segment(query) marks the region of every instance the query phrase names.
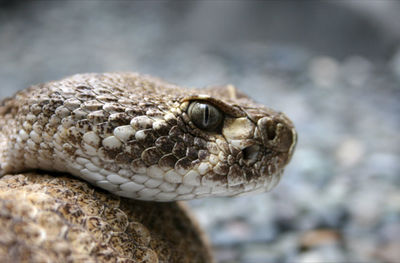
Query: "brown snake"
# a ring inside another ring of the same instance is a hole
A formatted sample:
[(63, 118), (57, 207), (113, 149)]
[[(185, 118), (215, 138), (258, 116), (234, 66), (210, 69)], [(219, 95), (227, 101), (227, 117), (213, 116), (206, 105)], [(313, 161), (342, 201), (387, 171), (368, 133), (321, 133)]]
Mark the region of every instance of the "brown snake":
[(232, 86), (212, 87), (204, 89), (188, 89), (167, 83), (153, 77), (132, 73), (107, 73), (103, 74), (79, 74), (61, 80), (33, 86), (17, 93), (14, 97), (2, 101), (0, 105), (0, 175), (36, 169), (70, 173), (117, 195), (135, 199), (161, 201), (185, 200), (210, 196), (234, 196), (244, 193), (266, 191), (275, 186), (292, 155), (296, 144), (296, 133), (292, 123), (284, 114), (258, 104), (251, 100)]
[(19, 92), (12, 98), (4, 100), (0, 105), (0, 175), (36, 169), (67, 172), (120, 196), (136, 199), (161, 201), (182, 200), (211, 196), (233, 196), (244, 193), (270, 190), (279, 180), (284, 167), (291, 158), (296, 142), (296, 133), (290, 120), (283, 114), (255, 103), (232, 86), (216, 87), (204, 89), (185, 89), (154, 78), (133, 73), (106, 73), (102, 74), (79, 74), (62, 80), (34, 86)]
[[(203, 89), (188, 89), (167, 83), (155, 78), (134, 73), (77, 74), (66, 79), (33, 86), (0, 103), (0, 178), (0, 262), (212, 262), (209, 249), (194, 221), (179, 202), (156, 203), (134, 200), (170, 201), (215, 196), (235, 196), (243, 193), (267, 191), (276, 185), (292, 155), (296, 144), (296, 133), (290, 120), (283, 114), (256, 103), (230, 85)], [(55, 176), (57, 171), (72, 174), (112, 193), (103, 192), (79, 180), (66, 176)], [(121, 198), (112, 194), (129, 198)]]

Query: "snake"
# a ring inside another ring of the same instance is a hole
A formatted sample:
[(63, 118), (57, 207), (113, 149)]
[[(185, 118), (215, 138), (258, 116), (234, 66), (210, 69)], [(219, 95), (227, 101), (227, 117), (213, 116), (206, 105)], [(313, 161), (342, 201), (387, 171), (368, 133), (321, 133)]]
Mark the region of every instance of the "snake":
[(278, 183), (293, 154), (297, 140), (297, 134), (292, 122), (285, 114), (255, 102), (232, 85), (212, 86), (200, 89), (182, 87), (151, 76), (137, 73), (96, 73), (78, 74), (59, 80), (31, 86), (0, 102), (0, 176), (14, 177), (22, 173), (44, 171), (51, 175), (62, 173), (68, 174), (122, 198), (156, 202), (167, 202), (208, 197), (232, 196), (269, 191)]

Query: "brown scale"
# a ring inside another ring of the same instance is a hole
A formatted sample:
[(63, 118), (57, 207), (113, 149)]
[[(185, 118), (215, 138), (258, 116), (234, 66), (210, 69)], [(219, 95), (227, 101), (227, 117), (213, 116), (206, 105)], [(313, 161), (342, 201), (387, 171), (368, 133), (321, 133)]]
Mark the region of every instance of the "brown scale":
[(154, 144), (163, 154), (171, 153), (174, 147), (174, 143), (172, 142), (171, 141), (168, 136), (162, 136), (158, 138), (157, 138)]
[(170, 154), (166, 154), (168, 155), (163, 155), (160, 159), (158, 163), (162, 170), (163, 169), (171, 169), (175, 167), (175, 163), (179, 160), (174, 156), (176, 155)]
[(158, 163), (159, 159), (161, 158), (163, 154), (155, 147), (149, 147), (144, 150), (141, 156), (142, 160), (144, 161), (147, 166), (150, 166)]

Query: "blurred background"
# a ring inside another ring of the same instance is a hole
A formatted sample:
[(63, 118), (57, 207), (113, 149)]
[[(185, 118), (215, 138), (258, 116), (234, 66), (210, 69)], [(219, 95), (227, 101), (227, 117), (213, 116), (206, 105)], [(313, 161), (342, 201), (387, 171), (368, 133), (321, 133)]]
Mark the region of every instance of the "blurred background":
[(166, 1), (14, 1), (0, 0), (0, 100), (32, 84), (58, 79), (75, 73), (117, 71), (136, 71), (157, 76), (180, 85), (199, 87), (230, 83), (262, 103), (285, 112), (294, 122), (300, 135), (297, 150), (279, 185), (270, 193), (238, 198), (222, 198), (191, 201), (190, 205), (210, 239), (218, 262), (247, 262), (251, 263), (284, 262), (400, 262), (400, 6), (400, 2), (379, 0), (373, 1)]

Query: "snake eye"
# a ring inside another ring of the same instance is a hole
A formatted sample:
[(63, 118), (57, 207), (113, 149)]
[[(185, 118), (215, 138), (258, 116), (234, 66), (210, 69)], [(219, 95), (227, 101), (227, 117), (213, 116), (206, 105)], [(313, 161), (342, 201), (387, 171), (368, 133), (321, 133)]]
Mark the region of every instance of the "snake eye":
[(219, 127), (223, 120), (223, 115), (219, 109), (212, 105), (208, 103), (204, 102), (194, 101), (189, 105), (188, 112), (189, 117), (194, 124), (199, 128), (208, 131), (215, 131)]

